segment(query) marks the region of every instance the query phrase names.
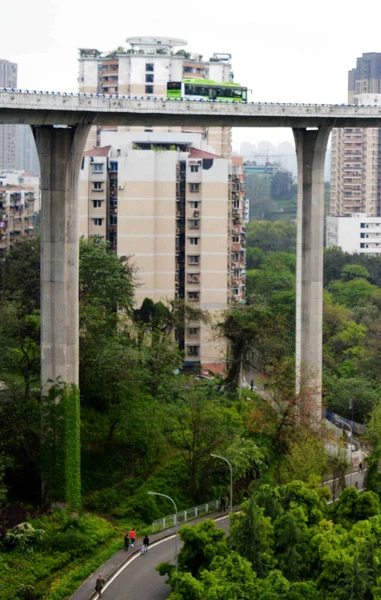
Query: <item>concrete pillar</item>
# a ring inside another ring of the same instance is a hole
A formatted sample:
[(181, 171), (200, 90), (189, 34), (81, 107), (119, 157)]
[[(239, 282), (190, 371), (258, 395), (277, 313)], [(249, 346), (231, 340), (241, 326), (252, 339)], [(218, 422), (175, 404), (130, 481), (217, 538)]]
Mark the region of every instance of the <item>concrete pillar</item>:
[(310, 410), (320, 420), (322, 408), (321, 392), (322, 386), (322, 350), (323, 294), (324, 202), (324, 166), (327, 143), (332, 128), (323, 126), (313, 130), (301, 129), (293, 129), (296, 147), (298, 168), (297, 249), (296, 298), (296, 373), (297, 391), (300, 390), (301, 383), (307, 387), (310, 401)]
[(78, 385), (79, 342), (78, 287), (79, 249), (78, 230), (78, 177), (84, 148), (90, 125), (78, 125), (73, 127), (34, 126), (33, 130), (40, 162), (41, 176), (41, 358), (41, 385), (43, 394), (50, 387), (47, 380), (55, 380), (59, 376), (62, 382)]

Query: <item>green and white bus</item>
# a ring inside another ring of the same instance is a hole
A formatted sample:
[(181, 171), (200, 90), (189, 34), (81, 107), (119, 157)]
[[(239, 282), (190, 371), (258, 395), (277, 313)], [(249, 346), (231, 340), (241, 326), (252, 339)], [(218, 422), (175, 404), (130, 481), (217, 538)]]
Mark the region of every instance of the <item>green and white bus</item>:
[(211, 100), (229, 102), (247, 102), (247, 89), (234, 82), (227, 82), (221, 83), (205, 79), (185, 79), (181, 82), (174, 82), (172, 81), (167, 83), (167, 98), (172, 99), (178, 99), (182, 98), (186, 100)]

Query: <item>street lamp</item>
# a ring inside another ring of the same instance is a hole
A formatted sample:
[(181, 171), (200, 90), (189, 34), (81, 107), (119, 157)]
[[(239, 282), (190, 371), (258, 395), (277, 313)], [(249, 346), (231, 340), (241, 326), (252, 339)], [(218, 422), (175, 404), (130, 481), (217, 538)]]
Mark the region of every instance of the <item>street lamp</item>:
[(228, 459), (219, 455), (211, 454), (209, 455), (215, 458), (218, 458), (224, 461), (229, 465), (230, 471), (230, 512), (232, 512), (233, 502), (233, 475), (232, 466)]
[(171, 501), (174, 506), (175, 510), (175, 563), (176, 573), (178, 570), (178, 545), (177, 541), (178, 533), (178, 518), (177, 513), (178, 513), (176, 504), (172, 498), (167, 495), (160, 493), (149, 491), (148, 492), (149, 495), (154, 495), (164, 497)]

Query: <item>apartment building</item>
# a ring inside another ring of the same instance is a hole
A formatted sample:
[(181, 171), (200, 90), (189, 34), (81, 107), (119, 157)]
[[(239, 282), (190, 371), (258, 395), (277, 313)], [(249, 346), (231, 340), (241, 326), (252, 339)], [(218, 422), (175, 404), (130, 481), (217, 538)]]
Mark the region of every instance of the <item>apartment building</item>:
[[(331, 166), (331, 185), (330, 214), (337, 216), (350, 216), (357, 213), (364, 213), (369, 216), (379, 216), (381, 212), (380, 134), (380, 130), (376, 128), (344, 128), (333, 130), (332, 137)], [(348, 84), (348, 102), (362, 104), (381, 104), (381, 53), (364, 53), (357, 61), (356, 68), (349, 71)]]
[[(243, 302), (245, 295), (245, 225), (247, 218), (247, 204), (243, 196), (244, 166), (240, 156), (230, 160), (214, 154), (203, 139), (202, 133), (140, 132), (124, 132), (102, 131), (101, 137), (102, 146), (86, 151), (80, 174), (79, 194), (80, 202), (80, 234), (86, 237), (97, 235), (108, 241), (118, 254), (130, 256), (137, 270), (136, 302), (139, 306), (145, 297), (165, 302), (177, 297), (185, 300), (188, 305), (207, 310), (216, 321), (232, 302)], [(184, 324), (184, 329), (178, 332), (179, 346), (185, 353), (185, 365), (215, 372), (224, 370), (226, 347), (209, 325), (196, 321)]]
[[(83, 93), (99, 93), (138, 96), (149, 96), (166, 97), (168, 81), (181, 81), (185, 78), (209, 79), (220, 82), (228, 82), (234, 80), (230, 62), (230, 55), (216, 53), (207, 61), (200, 55), (191, 55), (182, 49), (188, 43), (182, 39), (158, 37), (131, 37), (126, 40), (130, 47), (126, 50), (121, 48), (109, 53), (100, 52), (96, 49), (79, 49), (79, 91)], [(196, 131), (202, 133), (209, 146), (213, 147), (213, 152), (225, 158), (231, 156), (231, 128), (184, 127), (181, 131), (188, 132)], [(90, 149), (100, 144), (100, 128), (93, 127), (88, 139), (86, 149)], [(119, 127), (118, 131), (144, 131), (142, 127)], [(156, 131), (176, 132), (181, 130), (175, 127), (154, 128)], [(148, 122), (145, 131), (151, 129)], [(102, 129), (114, 129), (103, 127)]]
[[(80, 179), (80, 233), (87, 237), (96, 235), (108, 241), (118, 254), (131, 256), (137, 270), (136, 301), (138, 305), (147, 297), (165, 302), (177, 297), (192, 306), (207, 310), (215, 321), (231, 303), (245, 302), (245, 231), (247, 216), (247, 204), (244, 198), (244, 167), (241, 157), (231, 158), (231, 128), (179, 127), (151, 127), (148, 121), (146, 127), (111, 127), (93, 128), (88, 139)], [(166, 97), (168, 82), (192, 78), (228, 82), (233, 80), (229, 55), (214, 54), (207, 62), (199, 55), (191, 55), (182, 49), (187, 43), (183, 40), (171, 38), (140, 37), (127, 39), (129, 49), (118, 48), (114, 53), (102, 53), (95, 49), (81, 49), (79, 61), (79, 88), (81, 92)], [(190, 367), (217, 372), (225, 369), (226, 345), (209, 326), (197, 321), (184, 324), (184, 329), (177, 332), (180, 347), (185, 353), (185, 364)]]
[(350, 216), (344, 217), (327, 216), (326, 223), (326, 247), (339, 247), (344, 251), (349, 253), (368, 254), (375, 255), (381, 253), (381, 217), (370, 217), (363, 213), (355, 213)]
[[(35, 144), (31, 129), (29, 125), (15, 125), (0, 125), (0, 169), (19, 169), (35, 174), (39, 174), (39, 162)], [(17, 64), (6, 60), (0, 59), (0, 88), (17, 88)]]
[[(14, 169), (16, 166), (16, 134), (17, 126), (12, 124), (13, 125), (0, 125), (0, 169)], [(0, 87), (11, 88), (17, 86), (17, 64), (13, 63), (9, 61), (0, 59)]]
[(38, 203), (35, 190), (29, 186), (21, 187), (20, 185), (0, 184), (0, 258), (2, 253), (10, 250), (18, 240), (29, 236), (33, 236), (35, 232), (35, 225), (37, 213), (37, 207)]

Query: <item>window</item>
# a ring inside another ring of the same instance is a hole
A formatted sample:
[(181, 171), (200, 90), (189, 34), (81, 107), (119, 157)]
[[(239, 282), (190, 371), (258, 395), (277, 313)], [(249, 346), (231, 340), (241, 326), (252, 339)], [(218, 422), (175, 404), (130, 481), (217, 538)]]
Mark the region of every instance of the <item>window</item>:
[(110, 225), (117, 225), (117, 216), (115, 215), (110, 215)]
[(103, 187), (103, 182), (93, 182), (93, 190), (98, 191), (102, 191)]
[(234, 269), (233, 276), (234, 278), (238, 278), (240, 277), (240, 273), (239, 269)]
[(190, 165), (190, 171), (193, 173), (198, 173), (199, 169), (199, 165)]
[(93, 208), (101, 208), (102, 204), (102, 201), (100, 200), (93, 200)]
[(110, 170), (113, 171), (118, 171), (118, 162), (116, 161), (111, 161), (110, 164)]
[(191, 265), (199, 265), (199, 255), (192, 255), (188, 256), (188, 264)]
[(153, 86), (151, 85), (146, 85), (145, 88), (145, 93), (148, 94), (153, 94)]
[(187, 276), (187, 282), (192, 284), (198, 284), (200, 281), (200, 274), (198, 273), (188, 273)]
[(146, 74), (145, 79), (146, 83), (153, 83), (154, 81), (154, 75), (152, 74)]
[(190, 219), (189, 222), (189, 228), (192, 229), (199, 229), (199, 220), (197, 219)]
[(152, 63), (146, 63), (146, 72), (154, 72), (154, 64)]
[(198, 209), (199, 207), (199, 202), (197, 201), (191, 201), (190, 203), (190, 207), (194, 209)]
[(199, 183), (191, 183), (190, 186), (190, 192), (199, 192)]
[(240, 241), (240, 240), (239, 236), (233, 236), (232, 240), (234, 244), (235, 243), (239, 243)]
[(188, 335), (193, 337), (198, 335), (199, 333), (199, 327), (189, 327), (188, 330)]
[(188, 301), (191, 302), (199, 302), (200, 297), (200, 293), (198, 292), (188, 292)]
[(94, 226), (102, 226), (103, 222), (103, 218), (96, 218), (92, 219), (94, 220)]
[(199, 238), (197, 237), (191, 237), (189, 238), (190, 244), (191, 245), (198, 245), (199, 241)]
[(187, 349), (187, 355), (190, 356), (199, 356), (199, 346), (188, 346)]
[(93, 166), (93, 171), (96, 172), (102, 172), (103, 170), (103, 164), (101, 163), (94, 163)]

